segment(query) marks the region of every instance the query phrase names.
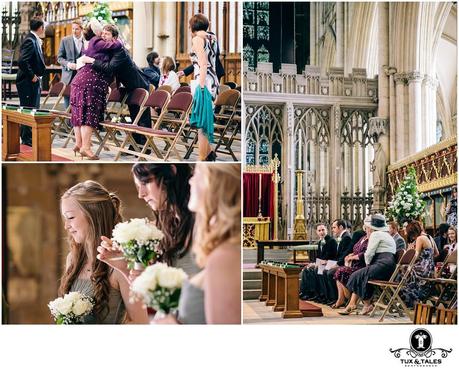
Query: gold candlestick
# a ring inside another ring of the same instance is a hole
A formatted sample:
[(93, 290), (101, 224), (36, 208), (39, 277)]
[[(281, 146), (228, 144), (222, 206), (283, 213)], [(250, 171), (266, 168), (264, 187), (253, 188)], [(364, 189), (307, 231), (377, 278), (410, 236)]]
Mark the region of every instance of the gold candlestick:
[(261, 219), (263, 217), (261, 209), (261, 198), (262, 188), (261, 190), (262, 184), (262, 175), (260, 172), (259, 177), (259, 195), (258, 199), (259, 205), (258, 214), (258, 218)]
[(304, 215), (304, 203), (302, 191), (303, 174), (306, 172), (302, 170), (297, 170), (295, 171), (297, 183), (297, 192), (296, 209), (296, 213), (294, 223), (294, 231), (293, 238), (296, 240), (306, 240), (307, 236), (305, 220)]

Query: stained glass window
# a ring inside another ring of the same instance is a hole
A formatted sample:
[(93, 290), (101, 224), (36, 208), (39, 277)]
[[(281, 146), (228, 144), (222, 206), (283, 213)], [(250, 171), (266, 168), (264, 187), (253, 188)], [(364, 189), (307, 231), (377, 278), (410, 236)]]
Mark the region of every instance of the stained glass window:
[(247, 64), (249, 70), (255, 70), (258, 62), (270, 62), (270, 56), (269, 50), (270, 44), (270, 8), (268, 2), (245, 2), (243, 10), (243, 23), (244, 53), (244, 60)]

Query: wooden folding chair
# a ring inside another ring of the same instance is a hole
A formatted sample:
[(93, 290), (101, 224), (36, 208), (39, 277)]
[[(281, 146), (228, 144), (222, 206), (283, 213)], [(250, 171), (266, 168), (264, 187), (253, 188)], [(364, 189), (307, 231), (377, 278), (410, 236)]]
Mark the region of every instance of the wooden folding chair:
[(155, 153), (160, 155), (157, 148), (151, 140), (151, 137), (143, 135), (143, 128), (149, 129), (146, 127), (137, 126), (140, 118), (146, 109), (151, 109), (155, 113), (151, 115), (152, 121), (152, 125), (154, 128), (160, 124), (164, 116), (167, 112), (166, 107), (170, 99), (170, 95), (167, 91), (163, 91), (158, 90), (149, 95), (147, 99), (140, 109), (138, 114), (133, 124), (116, 124), (116, 131), (124, 132), (127, 136), (135, 133), (144, 136), (146, 140), (141, 151), (129, 150), (125, 148), (125, 141), (120, 146), (120, 152), (126, 152), (138, 157), (139, 159), (142, 158), (150, 159), (151, 157), (146, 153), (148, 148), (152, 149)]
[(62, 82), (56, 82), (50, 89), (48, 93), (41, 104), (40, 105), (41, 108), (45, 108), (46, 110), (46, 103), (47, 105), (49, 99), (54, 97), (58, 98), (57, 99), (50, 109), (53, 110), (57, 109), (59, 103), (60, 103), (65, 88), (65, 84)]
[(457, 324), (457, 309), (453, 309), (445, 308), (442, 304), (437, 307), (436, 312), (435, 324)]
[[(439, 292), (439, 296), (430, 296), (429, 300), (433, 301), (437, 306), (442, 303), (449, 307), (454, 301), (453, 301), (457, 296), (457, 249), (450, 253), (446, 258), (438, 272), (437, 277), (433, 278), (420, 278), (427, 282), (432, 284)], [(453, 297), (449, 300), (445, 300), (445, 297), (449, 295)], [(452, 288), (455, 291), (451, 291)]]
[[(408, 308), (399, 294), (401, 290), (405, 285), (409, 277), (412, 272), (413, 266), (418, 256), (418, 255), (414, 249), (408, 249), (403, 255), (396, 267), (389, 280), (388, 281), (376, 280), (371, 280), (367, 283), (382, 289), (381, 293), (377, 301), (374, 305), (374, 309), (369, 316), (374, 316), (378, 309), (384, 309), (383, 313), (378, 322), (382, 322), (385, 316), (389, 311), (390, 309), (394, 309), (401, 317), (405, 314), (410, 315)], [(386, 304), (385, 301), (389, 301)]]
[(110, 92), (107, 100), (107, 104), (105, 116), (105, 120), (110, 120), (114, 118), (119, 118), (124, 107), (125, 107), (125, 103), (127, 99), (127, 94), (125, 89), (121, 88), (113, 87), (115, 88), (110, 88)]
[(176, 94), (182, 92), (186, 92), (191, 93), (191, 87), (187, 85), (185, 86), (181, 86), (173, 93)]
[[(146, 101), (148, 97), (148, 93), (145, 89), (137, 88), (131, 93), (129, 95), (126, 102), (127, 105), (135, 105), (139, 107), (139, 112), (136, 117), (132, 124), (122, 123), (107, 121), (101, 123), (101, 127), (102, 125), (106, 131), (106, 133), (104, 137), (101, 141), (96, 153), (97, 156), (103, 148), (107, 148), (106, 147), (107, 140), (111, 138), (115, 145), (119, 147), (119, 151), (116, 156), (115, 161), (119, 159), (121, 152), (126, 152), (130, 151), (124, 148), (128, 142), (135, 148), (135, 150), (140, 152), (140, 148), (133, 138), (131, 133), (124, 128), (130, 127), (134, 124), (140, 119), (142, 114), (140, 114), (141, 110), (143, 112), (142, 108)], [(123, 131), (127, 134), (121, 145), (116, 137), (116, 133), (119, 131)]]
[(160, 86), (159, 86), (157, 90), (160, 91), (160, 90), (162, 91), (166, 91), (170, 94), (172, 94), (172, 87), (169, 85), (162, 85)]
[[(62, 111), (56, 109), (53, 113), (57, 118), (53, 123), (51, 141), (52, 143), (56, 136), (64, 138), (67, 138), (63, 146), (65, 149), (70, 139), (73, 135), (73, 129), (68, 122), (71, 117), (71, 105), (70, 105)], [(65, 87), (61, 94), (61, 98), (65, 97), (70, 98), (71, 90), (71, 84), (65, 86)]]
[[(216, 121), (214, 126), (215, 132), (219, 133), (218, 140), (215, 148), (215, 152), (228, 154), (232, 156), (233, 160), (238, 161), (231, 147), (240, 127), (240, 118), (238, 121), (237, 117), (241, 118), (238, 114), (238, 105), (240, 101), (240, 92), (234, 89), (230, 89), (220, 94), (217, 98), (215, 105), (220, 107), (220, 111), (215, 115)], [(219, 148), (224, 145), (223, 149)]]
[(221, 94), (226, 91), (231, 90), (231, 87), (227, 85), (220, 85), (219, 88), (219, 94)]
[(428, 302), (428, 303), (425, 304), (421, 303), (417, 303), (415, 306), (414, 316), (413, 319), (413, 323), (417, 325), (424, 325), (431, 324), (433, 315), (435, 308), (432, 304)]
[[(172, 96), (169, 102), (165, 108), (161, 120), (158, 121), (153, 128), (137, 127), (135, 132), (143, 135), (147, 138), (148, 146), (155, 152), (159, 159), (164, 160), (168, 159), (172, 151), (180, 159), (182, 159), (176, 147), (177, 142), (183, 135), (184, 128), (188, 121), (193, 99), (191, 93), (182, 92)], [(158, 146), (155, 140), (164, 141), (165, 145), (162, 150)], [(146, 148), (144, 145), (144, 150), (141, 152), (145, 152)]]
[[(217, 142), (215, 148), (215, 152), (218, 152), (228, 154), (232, 156), (233, 160), (238, 161), (231, 147), (232, 142), (238, 130), (238, 124), (235, 118), (237, 113), (237, 107), (240, 100), (240, 92), (232, 89), (228, 88), (225, 92), (219, 94), (215, 102), (215, 111), (218, 111), (215, 115), (214, 134), (217, 138)], [(192, 143), (189, 146), (184, 158), (188, 159), (196, 146), (197, 148), (198, 133), (195, 128), (190, 127), (187, 133), (186, 138), (187, 140), (192, 139)], [(224, 144), (226, 149), (219, 149)]]

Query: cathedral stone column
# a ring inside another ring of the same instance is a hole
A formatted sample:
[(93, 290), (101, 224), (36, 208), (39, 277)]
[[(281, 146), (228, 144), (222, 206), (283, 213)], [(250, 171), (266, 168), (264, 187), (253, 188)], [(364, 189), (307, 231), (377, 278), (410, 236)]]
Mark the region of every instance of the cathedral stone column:
[(424, 130), (423, 133), (423, 148), (433, 145), (436, 141), (436, 124), (437, 120), (436, 101), (436, 96), (438, 83), (436, 79), (428, 75), (425, 75), (422, 84), (422, 116), (423, 120), (422, 122)]
[(396, 109), (396, 153), (395, 162), (406, 156), (407, 152), (405, 142), (405, 95), (405, 75), (402, 73), (396, 73), (394, 76), (396, 87), (395, 86)]
[(344, 2), (336, 2), (336, 42), (336, 52), (335, 67), (344, 67), (344, 39), (345, 35), (344, 30)]
[(287, 128), (287, 152), (284, 152), (284, 155), (287, 159), (287, 167), (288, 175), (283, 177), (286, 178), (285, 186), (287, 193), (284, 199), (288, 199), (287, 210), (288, 208), (287, 231), (288, 235), (293, 235), (293, 231), (295, 211), (294, 199), (295, 193), (295, 153), (296, 147), (295, 143), (294, 130), (295, 123), (294, 118), (294, 107), (292, 102), (288, 101), (285, 105), (284, 114), (284, 122), (286, 122)]
[(374, 151), (374, 159), (371, 165), (371, 170), (373, 173), (373, 202), (372, 211), (376, 213), (380, 213), (384, 212), (386, 201), (387, 182), (386, 175), (387, 167), (389, 163), (389, 123), (388, 118), (374, 117), (369, 119), (369, 128), (368, 133), (372, 140)]
[(309, 64), (312, 65), (316, 65), (316, 44), (317, 40), (316, 31), (317, 33), (316, 24), (316, 3), (312, 2), (310, 4), (310, 56), (310, 60)]
[(389, 131), (390, 139), (389, 163), (394, 163), (397, 157), (396, 154), (396, 109), (396, 97), (394, 75), (396, 72), (396, 67), (387, 67), (385, 71), (389, 78), (389, 121), (390, 129)]
[(408, 155), (411, 155), (423, 149), (422, 143), (423, 139), (423, 127), (421, 115), (422, 113), (421, 107), (422, 97), (422, 91), (421, 87), (422, 77), (418, 71), (413, 71), (408, 74), (409, 92), (409, 123), (408, 125), (410, 134), (409, 135), (409, 150)]
[(340, 209), (340, 203), (342, 188), (342, 177), (343, 165), (341, 155), (341, 147), (339, 133), (341, 122), (341, 110), (339, 105), (334, 105), (331, 110), (330, 133), (331, 134), (330, 141), (331, 146), (329, 167), (330, 171), (329, 181), (330, 209), (330, 221), (340, 217), (341, 212)]

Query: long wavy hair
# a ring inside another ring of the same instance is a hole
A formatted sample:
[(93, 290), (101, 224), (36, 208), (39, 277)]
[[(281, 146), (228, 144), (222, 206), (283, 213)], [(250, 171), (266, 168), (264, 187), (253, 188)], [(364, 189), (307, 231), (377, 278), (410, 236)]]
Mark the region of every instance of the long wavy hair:
[(92, 260), (92, 273), (90, 279), (93, 284), (95, 305), (94, 311), (101, 320), (109, 313), (108, 308), (108, 302), (110, 290), (110, 286), (109, 277), (113, 269), (96, 258), (97, 252), (97, 248), (100, 243), (101, 236), (111, 237), (112, 231), (116, 224), (122, 221), (120, 213), (121, 202), (117, 195), (110, 192), (100, 184), (94, 181), (88, 180), (72, 187), (65, 192), (61, 199), (71, 198), (74, 199), (82, 211), (89, 225), (89, 231), (83, 244), (76, 243), (73, 238), (69, 236), (70, 253), (69, 264), (61, 279), (59, 293), (61, 296), (70, 291), (72, 285), (78, 277), (88, 260)]
[(216, 248), (224, 244), (234, 244), (240, 247), (241, 237), (241, 185), (240, 164), (204, 164), (198, 163), (200, 174), (202, 174), (200, 180), (204, 181), (205, 195), (200, 201), (200, 205), (196, 214), (195, 239), (193, 250), (196, 256), (196, 262), (200, 267), (204, 267), (206, 263), (208, 255)]
[(190, 189), (189, 180), (192, 175), (192, 167), (188, 164), (150, 164), (138, 163), (133, 166), (132, 173), (138, 180), (144, 184), (154, 181), (156, 184), (165, 194), (164, 205), (160, 210), (153, 211), (154, 219), (157, 227), (163, 232), (164, 237), (158, 246), (164, 251), (161, 257), (161, 261), (171, 265), (175, 260), (184, 256), (191, 248), (194, 223), (195, 219), (194, 215), (188, 208), (188, 203), (190, 195)]

